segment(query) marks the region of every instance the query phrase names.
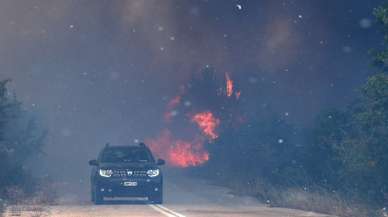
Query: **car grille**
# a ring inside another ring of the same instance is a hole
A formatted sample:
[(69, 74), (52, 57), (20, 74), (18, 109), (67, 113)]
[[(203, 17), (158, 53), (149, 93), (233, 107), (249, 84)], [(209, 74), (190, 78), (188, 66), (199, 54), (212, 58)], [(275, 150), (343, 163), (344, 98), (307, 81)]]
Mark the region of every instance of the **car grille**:
[(147, 171), (139, 170), (120, 169), (116, 170), (113, 170), (113, 177), (147, 177)]

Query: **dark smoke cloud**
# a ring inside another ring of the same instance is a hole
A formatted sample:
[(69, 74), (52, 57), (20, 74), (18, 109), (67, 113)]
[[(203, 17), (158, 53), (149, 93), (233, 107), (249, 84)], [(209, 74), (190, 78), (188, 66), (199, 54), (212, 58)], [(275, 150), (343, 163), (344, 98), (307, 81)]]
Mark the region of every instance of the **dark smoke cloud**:
[(46, 150), (48, 156), (42, 161), (53, 174), (70, 173), (75, 168), (86, 177), (87, 162), (105, 142), (120, 143), (130, 143), (135, 139), (143, 139), (156, 134), (163, 126), (163, 113), (167, 102), (178, 93), (181, 85), (188, 81), (192, 73), (197, 73), (207, 65), (213, 66), (221, 79), (226, 71), (235, 79), (242, 90), (247, 110), (255, 110), (271, 102), (276, 113), (290, 113), (289, 119), (301, 126), (311, 123), (317, 112), (326, 107), (338, 105), (352, 98), (354, 88), (359, 85), (369, 72), (366, 51), (377, 42), (377, 35), (370, 27), (371, 9), (381, 2), (376, 0), (360, 3), (353, 1), (238, 1), (194, 1), (168, 0), (92, 1), (32, 0), (26, 1), (2, 0), (0, 4), (0, 78), (13, 78), (12, 88), (23, 101), (28, 109), (38, 113), (47, 122), (49, 133)]

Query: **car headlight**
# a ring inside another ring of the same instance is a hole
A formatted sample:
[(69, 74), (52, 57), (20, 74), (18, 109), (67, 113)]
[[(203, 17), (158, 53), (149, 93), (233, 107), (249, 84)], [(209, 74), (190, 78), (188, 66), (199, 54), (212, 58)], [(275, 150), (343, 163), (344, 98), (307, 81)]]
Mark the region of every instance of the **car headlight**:
[(111, 177), (113, 173), (113, 171), (109, 169), (100, 169), (99, 172), (100, 176), (105, 177)]
[(147, 171), (147, 175), (152, 178), (153, 177), (157, 177), (160, 173), (159, 169), (151, 169)]

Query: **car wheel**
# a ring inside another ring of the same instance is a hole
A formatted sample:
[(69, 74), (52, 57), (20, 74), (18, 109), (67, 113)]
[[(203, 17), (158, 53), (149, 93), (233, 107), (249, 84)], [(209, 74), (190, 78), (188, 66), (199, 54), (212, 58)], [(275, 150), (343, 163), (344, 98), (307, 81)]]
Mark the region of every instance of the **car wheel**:
[(158, 192), (160, 193), (157, 193), (151, 196), (149, 199), (152, 203), (157, 204), (162, 204), (163, 202), (163, 192)]
[(95, 198), (95, 193), (94, 189), (91, 189), (90, 196), (91, 194), (91, 202), (93, 202), (94, 204)]
[(104, 199), (103, 195), (99, 192), (97, 186), (95, 186), (92, 191), (92, 203), (93, 201), (95, 205), (99, 205), (104, 203)]

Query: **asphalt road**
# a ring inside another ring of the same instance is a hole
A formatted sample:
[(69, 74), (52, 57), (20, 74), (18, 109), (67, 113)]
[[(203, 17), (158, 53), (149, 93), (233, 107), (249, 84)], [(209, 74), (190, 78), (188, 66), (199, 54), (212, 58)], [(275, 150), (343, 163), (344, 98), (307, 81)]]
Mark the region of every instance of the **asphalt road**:
[(165, 203), (162, 205), (152, 205), (140, 199), (136, 201), (111, 201), (107, 204), (98, 206), (94, 205), (89, 202), (89, 195), (87, 183), (81, 184), (77, 187), (73, 185), (67, 189), (63, 189), (63, 196), (59, 201), (60, 205), (50, 206), (37, 205), (31, 206), (14, 206), (8, 207), (5, 216), (38, 217), (50, 216), (55, 217), (125, 217), (131, 216), (142, 217), (247, 217), (328, 217), (328, 215), (320, 214), (298, 210), (279, 208), (270, 208), (250, 197), (243, 197), (230, 194), (228, 189), (221, 187), (212, 185), (203, 180), (197, 179), (189, 179), (185, 177), (174, 174), (175, 175), (165, 177)]

